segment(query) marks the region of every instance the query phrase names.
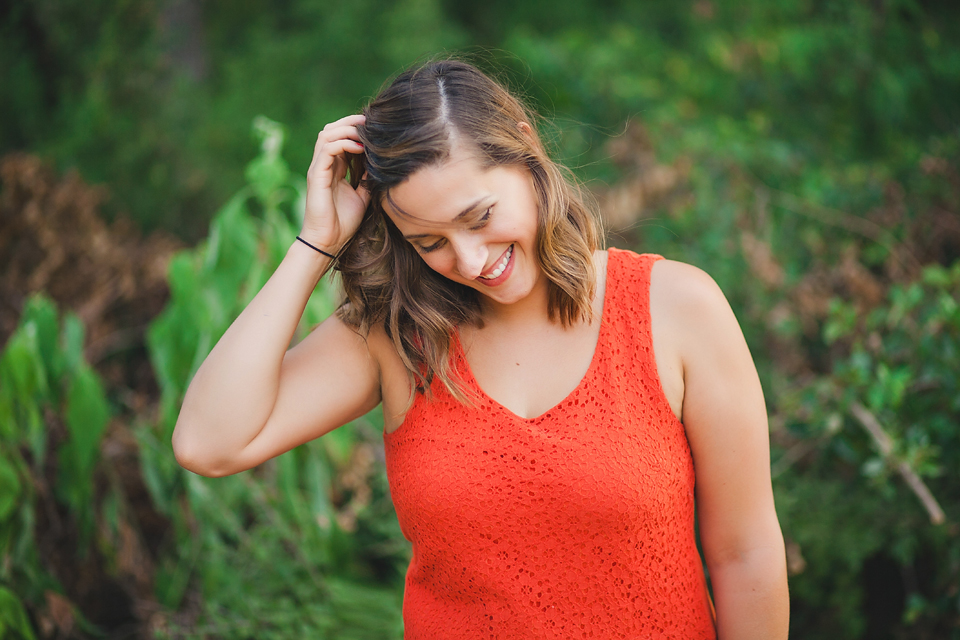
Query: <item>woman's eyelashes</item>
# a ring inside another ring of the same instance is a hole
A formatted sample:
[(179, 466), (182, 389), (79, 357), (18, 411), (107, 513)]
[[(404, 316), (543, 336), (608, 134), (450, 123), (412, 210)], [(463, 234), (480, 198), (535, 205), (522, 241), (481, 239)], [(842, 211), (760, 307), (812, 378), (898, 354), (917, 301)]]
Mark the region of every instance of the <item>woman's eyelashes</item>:
[(487, 209), (483, 215), (474, 226), (470, 227), (472, 231), (473, 230), (478, 230), (485, 227), (491, 216), (492, 206)]
[[(474, 231), (479, 230), (485, 227), (490, 219), (493, 207), (491, 205), (485, 212), (477, 222), (477, 223), (470, 227), (470, 230)], [(438, 249), (444, 244), (445, 240), (444, 238), (440, 238), (435, 243), (425, 246), (417, 244), (416, 246), (420, 253), (429, 253)]]
[(417, 245), (418, 250), (422, 253), (428, 253), (433, 251), (439, 248), (445, 240), (441, 239), (436, 242), (432, 244), (427, 246)]

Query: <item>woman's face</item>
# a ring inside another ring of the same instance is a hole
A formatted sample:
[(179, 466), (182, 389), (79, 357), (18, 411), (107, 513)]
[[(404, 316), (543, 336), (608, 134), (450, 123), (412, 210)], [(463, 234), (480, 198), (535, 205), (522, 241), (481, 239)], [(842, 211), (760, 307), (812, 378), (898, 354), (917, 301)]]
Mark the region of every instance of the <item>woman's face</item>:
[(536, 249), (538, 205), (532, 176), (527, 168), (507, 166), (484, 169), (471, 154), (455, 145), (450, 157), (443, 164), (420, 169), (388, 193), (383, 204), (384, 209), (401, 232), (433, 270), (451, 280), (476, 289), (494, 304), (511, 304), (523, 299), (539, 288), (545, 289)]

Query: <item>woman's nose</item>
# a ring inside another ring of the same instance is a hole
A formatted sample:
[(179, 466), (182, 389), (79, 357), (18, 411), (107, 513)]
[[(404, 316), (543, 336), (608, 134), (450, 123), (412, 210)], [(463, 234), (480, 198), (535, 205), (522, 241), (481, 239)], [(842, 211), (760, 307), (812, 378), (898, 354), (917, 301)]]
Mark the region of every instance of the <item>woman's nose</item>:
[(453, 241), (457, 262), (457, 269), (460, 275), (467, 279), (473, 279), (479, 276), (482, 272), (486, 264), (488, 253), (483, 243), (479, 242), (474, 239), (462, 239)]

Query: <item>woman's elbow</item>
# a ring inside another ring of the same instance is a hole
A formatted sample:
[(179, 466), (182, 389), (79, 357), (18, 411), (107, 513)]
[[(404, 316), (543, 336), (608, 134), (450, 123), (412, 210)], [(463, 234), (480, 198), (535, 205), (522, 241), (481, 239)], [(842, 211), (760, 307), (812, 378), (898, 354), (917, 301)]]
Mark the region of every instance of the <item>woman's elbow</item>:
[(184, 425), (179, 420), (173, 432), (171, 442), (174, 456), (178, 464), (187, 470), (202, 476), (214, 478), (228, 475), (237, 472), (229, 469), (223, 462), (222, 455), (215, 455), (192, 435), (192, 431)]

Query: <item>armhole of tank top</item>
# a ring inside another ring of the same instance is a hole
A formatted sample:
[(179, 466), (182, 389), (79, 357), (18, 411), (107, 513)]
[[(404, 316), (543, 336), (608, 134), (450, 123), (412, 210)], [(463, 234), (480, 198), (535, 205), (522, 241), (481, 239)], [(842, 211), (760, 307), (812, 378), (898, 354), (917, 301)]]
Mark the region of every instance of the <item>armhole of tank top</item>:
[[(423, 390), (414, 388), (411, 400), (399, 425), (391, 431), (386, 431), (386, 424), (381, 432), (385, 442), (407, 427), (407, 423), (418, 419), (424, 403), (441, 402), (447, 397), (453, 397), (447, 389), (438, 378), (434, 378), (430, 385), (430, 395), (426, 394)], [(481, 401), (481, 396), (477, 393), (478, 387), (465, 362), (465, 356), (458, 326), (451, 332), (448, 355), (453, 371), (453, 380), (458, 380), (462, 383), (467, 394), (475, 394), (477, 403)], [(425, 371), (425, 365), (421, 365), (421, 371)], [(415, 383), (411, 379), (411, 384)]]
[(649, 350), (650, 358), (650, 371), (656, 385), (657, 402), (667, 411), (672, 422), (681, 428), (685, 429), (681, 420), (675, 414), (665, 393), (657, 360), (653, 336), (654, 328), (652, 316), (652, 303), (651, 296), (653, 269), (656, 263), (665, 258), (657, 254), (641, 254), (642, 262), (639, 269), (639, 274), (642, 280), (642, 292), (644, 304), (640, 305), (642, 311), (641, 324), (646, 326), (648, 330), (640, 333), (645, 347)]

